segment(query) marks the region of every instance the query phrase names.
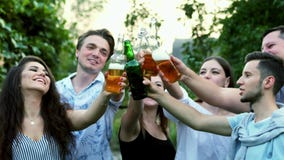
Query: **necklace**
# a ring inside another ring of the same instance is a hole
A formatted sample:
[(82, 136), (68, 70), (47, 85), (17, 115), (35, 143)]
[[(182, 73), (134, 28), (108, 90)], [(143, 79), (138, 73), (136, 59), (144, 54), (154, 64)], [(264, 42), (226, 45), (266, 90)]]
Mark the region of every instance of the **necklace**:
[(33, 125), (35, 124), (35, 121), (30, 119), (30, 124)]
[(29, 118), (28, 118), (30, 125), (35, 125), (36, 124), (36, 120), (39, 119), (37, 117), (33, 119)]

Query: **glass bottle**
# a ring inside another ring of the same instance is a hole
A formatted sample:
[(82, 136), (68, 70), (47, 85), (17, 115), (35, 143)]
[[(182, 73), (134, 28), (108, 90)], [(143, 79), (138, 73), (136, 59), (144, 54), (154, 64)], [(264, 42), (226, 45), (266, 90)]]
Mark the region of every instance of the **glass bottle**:
[(125, 65), (125, 70), (127, 74), (128, 82), (129, 80), (129, 85), (132, 96), (134, 100), (139, 100), (144, 98), (147, 96), (146, 89), (146, 88), (142, 82), (143, 81), (143, 77), (142, 70), (140, 64), (135, 58), (135, 57), (130, 40), (125, 40), (124, 43), (124, 53), (127, 58), (127, 61)]
[(145, 28), (141, 28), (139, 33), (138, 36), (139, 40), (140, 38), (139, 48), (139, 52), (144, 51), (145, 53), (143, 57), (144, 57), (144, 61), (142, 65), (142, 68), (143, 76), (147, 77), (149, 80), (151, 77), (152, 76), (156, 76), (158, 73), (159, 72), (157, 68), (156, 63), (153, 59), (152, 56), (152, 51), (155, 49), (156, 45), (157, 44), (150, 44), (149, 41), (149, 36), (146, 29)]
[(106, 85), (105, 90), (111, 92), (119, 94), (121, 91), (121, 86), (119, 85), (120, 79), (124, 71), (125, 64), (126, 62), (126, 58), (124, 54), (123, 53), (123, 36), (119, 35), (117, 41), (116, 46), (114, 52), (114, 54), (110, 57), (110, 61), (108, 69), (108, 74), (106, 78)]

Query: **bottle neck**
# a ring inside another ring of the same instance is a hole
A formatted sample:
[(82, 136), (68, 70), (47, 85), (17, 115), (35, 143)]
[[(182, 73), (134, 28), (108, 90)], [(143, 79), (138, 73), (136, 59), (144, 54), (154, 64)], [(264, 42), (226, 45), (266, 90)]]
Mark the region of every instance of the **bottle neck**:
[(124, 43), (124, 51), (126, 58), (127, 56), (127, 61), (130, 61), (134, 59), (134, 53), (132, 47), (132, 46), (129, 40), (125, 40)]

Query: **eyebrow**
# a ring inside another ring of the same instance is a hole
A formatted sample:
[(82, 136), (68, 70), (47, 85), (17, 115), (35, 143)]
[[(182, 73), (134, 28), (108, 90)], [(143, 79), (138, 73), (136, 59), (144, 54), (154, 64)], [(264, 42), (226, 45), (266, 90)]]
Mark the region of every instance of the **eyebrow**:
[[(216, 68), (212, 68), (209, 70), (215, 70), (222, 71), (224, 69)], [(206, 68), (202, 68), (199, 70), (208, 70)]]
[[(94, 43), (90, 43), (92, 42), (88, 43), (87, 42), (87, 46), (92, 46), (93, 47), (94, 46), (98, 48), (98, 46)], [(104, 51), (109, 53), (110, 51), (103, 47), (101, 47), (100, 50)]]
[[(29, 68), (33, 68), (40, 69), (40, 67), (36, 66), (32, 65), (34, 66), (29, 66)], [(43, 68), (43, 71), (47, 71), (46, 68)]]

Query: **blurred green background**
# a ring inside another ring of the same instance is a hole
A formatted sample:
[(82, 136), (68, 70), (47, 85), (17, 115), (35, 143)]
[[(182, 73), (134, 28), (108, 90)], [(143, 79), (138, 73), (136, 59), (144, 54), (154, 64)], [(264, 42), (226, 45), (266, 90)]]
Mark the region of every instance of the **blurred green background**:
[[(71, 1), (41, 0), (1, 0), (0, 7), (0, 85), (10, 68), (16, 64), (23, 57), (27, 55), (35, 55), (44, 59), (54, 73), (56, 79), (58, 80), (66, 76), (75, 71), (76, 62), (75, 57), (75, 44), (80, 28), (78, 23), (82, 20), (107, 6), (108, 0), (74, 0), (72, 6), (72, 11), (76, 16), (70, 20), (67, 26), (67, 20), (63, 18), (62, 14), (66, 3)], [(177, 21), (183, 23), (188, 22), (194, 22), (195, 25), (188, 29), (191, 33), (181, 46), (178, 53), (183, 61), (190, 67), (197, 72), (201, 63), (205, 57), (212, 55), (218, 55), (227, 59), (232, 65), (234, 69), (235, 78), (238, 78), (241, 72), (245, 55), (250, 52), (260, 50), (262, 33), (267, 29), (273, 27), (283, 24), (284, 18), (284, 0), (230, 0), (231, 4), (227, 8), (210, 12), (203, 7), (206, 5), (199, 0), (183, 0), (177, 9), (184, 13)], [(164, 25), (163, 20), (155, 13), (145, 6), (142, 0), (130, 0), (132, 8), (126, 16), (124, 20), (124, 24), (126, 28), (126, 34), (134, 40), (135, 33), (143, 21), (150, 18), (155, 17), (157, 21), (156, 32), (156, 37), (159, 38), (159, 28)], [(112, 145), (113, 149), (117, 149), (117, 134), (121, 115), (126, 109), (120, 109), (115, 119)], [(207, 28), (205, 16), (211, 15), (213, 19), (212, 25)], [(175, 126), (171, 122), (171, 138), (175, 141)], [(194, 94), (187, 90), (190, 95), (194, 98)], [(126, 99), (124, 106), (128, 103)], [(217, 32), (218, 37), (214, 36)]]

